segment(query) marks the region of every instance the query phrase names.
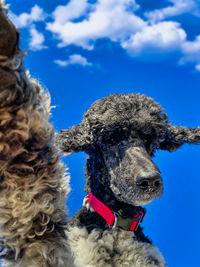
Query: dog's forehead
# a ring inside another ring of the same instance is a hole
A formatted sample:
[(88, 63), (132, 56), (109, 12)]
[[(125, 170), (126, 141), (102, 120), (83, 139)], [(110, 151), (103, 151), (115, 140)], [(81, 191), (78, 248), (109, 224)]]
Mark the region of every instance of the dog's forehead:
[(153, 116), (157, 116), (159, 114), (163, 111), (162, 107), (151, 98), (140, 94), (131, 93), (127, 94), (114, 94), (101, 99), (97, 101), (88, 109), (84, 115), (83, 119), (89, 121), (93, 125), (100, 123), (103, 126), (109, 125), (115, 123), (121, 124), (128, 123), (132, 123), (132, 121), (143, 120), (151, 120)]

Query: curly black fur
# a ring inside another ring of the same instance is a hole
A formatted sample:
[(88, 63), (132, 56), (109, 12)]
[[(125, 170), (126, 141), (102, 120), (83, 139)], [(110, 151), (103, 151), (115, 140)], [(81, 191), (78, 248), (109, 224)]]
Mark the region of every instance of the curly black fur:
[[(83, 121), (70, 129), (62, 130), (58, 135), (57, 140), (62, 150), (66, 152), (72, 152), (85, 151), (88, 155), (87, 163), (85, 167), (85, 175), (86, 179), (85, 192), (91, 192), (101, 201), (114, 211), (121, 214), (123, 218), (131, 217), (136, 211), (138, 206), (150, 203), (153, 199), (161, 197), (163, 190), (162, 180), (160, 171), (151, 159), (157, 149), (172, 151), (176, 150), (185, 143), (198, 144), (200, 141), (200, 130), (183, 127), (173, 126), (168, 119), (167, 114), (163, 112), (163, 108), (151, 98), (144, 95), (131, 93), (129, 94), (115, 94), (101, 99), (94, 103), (83, 116)], [(98, 247), (104, 239), (103, 236), (109, 232), (108, 227), (104, 219), (95, 212), (82, 208), (71, 220), (69, 226), (70, 231), (75, 231), (71, 238), (76, 235), (77, 227), (83, 232), (86, 229), (90, 237), (85, 236), (80, 243), (78, 241), (74, 243), (74, 251), (77, 251), (77, 259), (81, 249), (77, 248), (81, 242), (85, 242), (97, 234), (98, 238), (94, 242)], [(132, 238), (133, 251), (129, 254), (133, 259), (126, 262), (127, 266), (165, 266), (164, 260), (155, 252), (150, 258), (149, 253), (138, 252), (134, 245), (139, 242), (144, 249), (152, 243), (143, 233), (142, 228), (139, 227)], [(115, 249), (109, 255), (111, 262), (115, 262), (115, 257), (121, 257), (117, 251), (123, 248), (124, 254), (129, 253), (129, 248), (123, 245), (126, 241), (119, 242)], [(87, 262), (94, 264), (90, 266), (104, 266), (99, 263), (100, 260), (94, 252), (93, 257)], [(117, 235), (123, 232), (119, 228), (118, 232), (110, 232), (114, 240), (118, 240)], [(144, 264), (134, 262), (134, 258), (141, 256), (144, 260)], [(103, 254), (100, 257), (104, 265), (107, 261)], [(156, 186), (150, 186), (151, 181), (156, 181)], [(89, 242), (88, 249), (92, 246), (93, 242)], [(126, 236), (125, 232), (122, 233), (122, 239)], [(145, 181), (141, 185), (138, 181)], [(115, 266), (115, 263), (111, 264), (107, 266)], [(84, 261), (80, 259), (79, 263)], [(147, 265), (151, 262), (152, 265)]]

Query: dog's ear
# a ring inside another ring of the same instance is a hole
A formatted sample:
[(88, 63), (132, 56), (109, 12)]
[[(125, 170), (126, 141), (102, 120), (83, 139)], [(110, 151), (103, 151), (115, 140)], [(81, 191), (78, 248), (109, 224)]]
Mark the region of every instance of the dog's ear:
[(83, 124), (83, 122), (79, 124), (74, 126), (69, 129), (61, 130), (57, 135), (57, 142), (61, 150), (66, 153), (71, 153), (75, 152), (84, 151), (93, 143), (93, 138), (94, 140), (92, 133), (88, 124), (84, 122)]
[(165, 140), (161, 143), (160, 144), (160, 149), (171, 151), (177, 150), (179, 147), (185, 143), (192, 144), (200, 144), (200, 128), (191, 128), (174, 126), (170, 125), (168, 133)]

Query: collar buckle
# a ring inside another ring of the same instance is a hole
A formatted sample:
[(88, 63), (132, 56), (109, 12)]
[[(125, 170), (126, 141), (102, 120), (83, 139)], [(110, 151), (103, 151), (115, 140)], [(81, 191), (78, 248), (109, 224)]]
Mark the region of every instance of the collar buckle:
[(112, 227), (113, 229), (117, 227), (122, 228), (124, 230), (129, 231), (133, 231), (137, 230), (137, 229), (139, 225), (143, 220), (145, 216), (146, 212), (146, 209), (142, 208), (141, 208), (139, 212), (137, 213), (131, 218), (130, 217), (126, 218), (123, 217), (118, 213), (113, 212), (115, 217), (114, 223), (113, 223)]
[[(115, 219), (112, 227), (113, 229), (118, 227), (124, 230), (128, 230), (127, 231), (130, 229), (133, 219), (131, 218), (125, 218), (123, 217), (118, 213), (113, 212), (115, 217)], [(139, 224), (139, 221), (138, 222)]]

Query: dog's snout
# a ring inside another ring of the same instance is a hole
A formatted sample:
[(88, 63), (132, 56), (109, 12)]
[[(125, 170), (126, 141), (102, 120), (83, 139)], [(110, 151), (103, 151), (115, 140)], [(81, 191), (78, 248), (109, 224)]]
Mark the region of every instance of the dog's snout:
[(158, 191), (162, 185), (161, 175), (157, 174), (149, 177), (141, 177), (141, 176), (136, 178), (136, 181), (137, 187), (144, 191)]

